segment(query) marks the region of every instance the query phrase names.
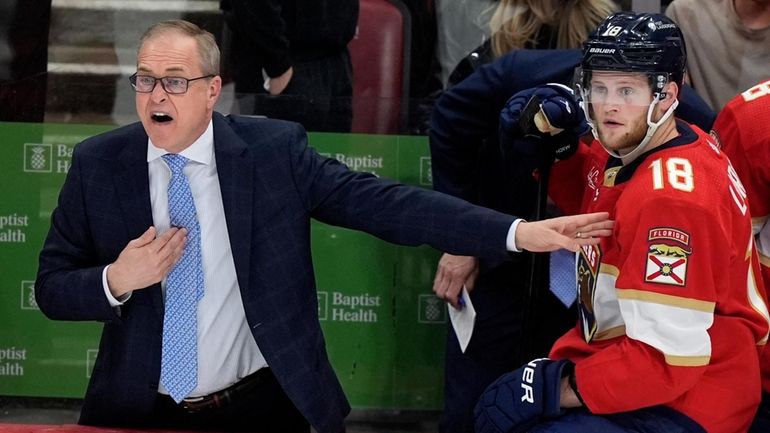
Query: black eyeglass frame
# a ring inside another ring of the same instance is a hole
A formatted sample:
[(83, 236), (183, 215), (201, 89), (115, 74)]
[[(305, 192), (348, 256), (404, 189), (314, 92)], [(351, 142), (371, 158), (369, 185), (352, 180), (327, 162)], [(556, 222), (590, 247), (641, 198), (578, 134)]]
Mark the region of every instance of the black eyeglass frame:
[[(129, 81), (133, 89), (138, 93), (152, 93), (159, 82), (161, 83), (161, 86), (164, 91), (169, 94), (185, 94), (189, 88), (190, 82), (202, 79), (211, 78), (215, 77), (215, 74), (210, 74), (198, 77), (187, 79), (189, 78), (174, 76), (154, 77), (150, 75), (142, 75), (135, 73), (129, 77)], [(172, 92), (167, 89), (165, 81), (169, 79), (182, 80), (186, 82), (184, 91), (178, 92)], [(137, 88), (136, 81), (138, 77), (145, 77), (154, 79), (152, 87), (149, 91), (142, 91)]]

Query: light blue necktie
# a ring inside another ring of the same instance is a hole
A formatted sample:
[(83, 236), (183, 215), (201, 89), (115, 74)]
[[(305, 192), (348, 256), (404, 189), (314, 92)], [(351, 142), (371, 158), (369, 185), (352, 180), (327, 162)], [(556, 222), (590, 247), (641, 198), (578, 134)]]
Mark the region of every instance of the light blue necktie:
[(562, 249), (550, 253), (550, 290), (568, 309), (575, 301), (577, 296), (575, 262), (575, 253)]
[(197, 303), (203, 296), (203, 276), (200, 241), (200, 228), (190, 187), (183, 171), (188, 159), (180, 155), (168, 154), (162, 156), (171, 170), (171, 177), (168, 187), (168, 194), (170, 221), (172, 227), (187, 228), (187, 242), (181, 258), (167, 276), (162, 352), (161, 381), (177, 403), (185, 398), (197, 386)]

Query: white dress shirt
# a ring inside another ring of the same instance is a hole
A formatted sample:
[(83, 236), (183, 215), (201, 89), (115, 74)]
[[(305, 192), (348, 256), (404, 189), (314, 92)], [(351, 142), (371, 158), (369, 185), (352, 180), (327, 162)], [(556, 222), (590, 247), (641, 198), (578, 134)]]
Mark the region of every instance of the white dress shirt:
[[(198, 384), (188, 397), (202, 396), (221, 390), (263, 367), (267, 364), (251, 333), (246, 319), (232, 254), (221, 195), (213, 144), (213, 127), (211, 121), (205, 132), (190, 146), (180, 153), (189, 160), (183, 171), (190, 185), (201, 230), (201, 243), (204, 277), (204, 296), (199, 303), (197, 316), (198, 330)], [(154, 225), (159, 235), (170, 228), (167, 189), (172, 172), (161, 157), (169, 152), (156, 147), (148, 140), (147, 156), (152, 213)], [(130, 301), (127, 297), (120, 302), (110, 295), (106, 282), (106, 269), (103, 280), (108, 298), (114, 307)], [(161, 382), (159, 392), (169, 394)], [(165, 278), (161, 283), (165, 299)]]

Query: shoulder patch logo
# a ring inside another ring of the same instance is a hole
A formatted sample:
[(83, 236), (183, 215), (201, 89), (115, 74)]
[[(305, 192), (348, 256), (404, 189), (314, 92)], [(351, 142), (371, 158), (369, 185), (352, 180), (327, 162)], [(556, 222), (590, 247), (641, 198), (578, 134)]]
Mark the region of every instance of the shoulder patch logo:
[(649, 282), (681, 286), (686, 286), (687, 265), (688, 259), (692, 252), (690, 245), (690, 234), (674, 228), (651, 228), (648, 234), (648, 245), (645, 281)]

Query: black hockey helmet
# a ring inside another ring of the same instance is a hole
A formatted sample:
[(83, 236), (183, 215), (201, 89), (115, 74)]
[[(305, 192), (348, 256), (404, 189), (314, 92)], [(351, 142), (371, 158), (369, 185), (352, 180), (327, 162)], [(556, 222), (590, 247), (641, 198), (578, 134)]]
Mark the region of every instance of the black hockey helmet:
[[(618, 12), (606, 18), (590, 35), (584, 46), (581, 67), (583, 71), (599, 70), (625, 72), (638, 72), (650, 74), (651, 82), (654, 92), (659, 93), (668, 81), (674, 81), (681, 89), (686, 63), (686, 50), (684, 38), (680, 29), (671, 19), (662, 14), (648, 13)], [(583, 74), (583, 80), (589, 78), (590, 74)], [(665, 80), (659, 75), (666, 74)]]
[[(627, 103), (648, 105), (646, 122), (648, 127), (645, 136), (633, 150), (622, 154), (604, 147), (612, 156), (622, 158), (625, 165), (645, 151), (653, 136), (660, 126), (671, 117), (678, 104), (677, 95), (664, 113), (656, 121), (653, 115), (655, 108), (660, 101), (670, 96), (665, 90), (669, 82), (676, 83), (680, 90), (682, 86), (686, 62), (686, 51), (684, 38), (681, 31), (673, 21), (663, 14), (619, 12), (609, 16), (592, 32), (584, 45), (582, 62), (579, 70), (578, 89), (583, 101), (583, 107), (587, 121), (597, 138), (598, 132), (593, 114), (594, 94), (591, 84), (593, 72), (637, 73), (646, 75), (652, 95), (645, 98), (629, 98)], [(596, 93), (599, 98), (603, 97), (600, 85)]]

